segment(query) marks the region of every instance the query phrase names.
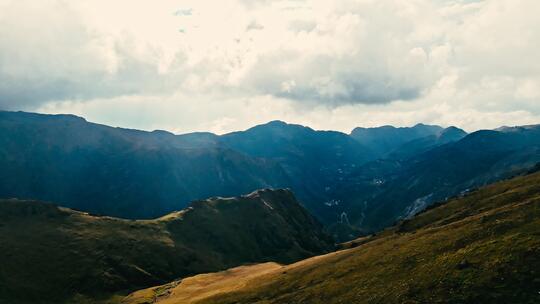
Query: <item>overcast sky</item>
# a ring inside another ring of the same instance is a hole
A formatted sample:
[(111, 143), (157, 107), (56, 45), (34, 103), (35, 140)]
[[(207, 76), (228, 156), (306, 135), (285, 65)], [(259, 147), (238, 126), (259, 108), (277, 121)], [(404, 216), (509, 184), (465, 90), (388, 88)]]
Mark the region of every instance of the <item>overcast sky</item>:
[(143, 1), (113, 0), (0, 0), (0, 109), (33, 111), (47, 113), (72, 113), (100, 123), (148, 130), (165, 129), (177, 133), (196, 131), (229, 132), (276, 119), (307, 125), (317, 129), (331, 129), (349, 132), (353, 127), (386, 125), (409, 126), (419, 122), (461, 127), (469, 131), (500, 126), (540, 123), (540, 0), (361, 0), (357, 1), (257, 0), (162, 0)]

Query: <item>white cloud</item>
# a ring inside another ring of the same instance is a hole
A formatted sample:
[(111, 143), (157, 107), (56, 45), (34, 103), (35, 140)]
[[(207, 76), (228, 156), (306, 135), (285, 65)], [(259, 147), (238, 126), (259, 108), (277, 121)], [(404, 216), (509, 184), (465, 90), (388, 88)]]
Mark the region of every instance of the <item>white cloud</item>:
[(10, 108), (27, 108), (54, 100), (73, 99), (85, 100), (100, 97), (113, 97), (126, 94), (145, 94), (164, 90), (172, 76), (164, 78), (159, 75), (159, 64), (162, 57), (159, 49), (148, 48), (140, 49), (140, 40), (129, 32), (118, 36), (103, 32), (83, 22), (86, 16), (83, 12), (63, 1), (44, 0), (37, 3), (25, 0), (2, 3), (0, 11), (0, 106)]
[(45, 0), (39, 2), (26, 0), (1, 1), (0, 6), (0, 108), (77, 113), (96, 121), (142, 128), (166, 128), (177, 132), (208, 129), (223, 132), (242, 128), (273, 118), (308, 124), (318, 128), (347, 130), (357, 125), (399, 124), (408, 125), (421, 121), (446, 125), (457, 124), (470, 130), (507, 124), (540, 122), (540, 62), (536, 58), (540, 51), (540, 19), (536, 17), (540, 2), (533, 0), (494, 0), (476, 1), (440, 0), (365, 0), (319, 1), (313, 0), (253, 1), (231, 0), (216, 1), (189, 0), (144, 2), (92, 0), (71, 1)]

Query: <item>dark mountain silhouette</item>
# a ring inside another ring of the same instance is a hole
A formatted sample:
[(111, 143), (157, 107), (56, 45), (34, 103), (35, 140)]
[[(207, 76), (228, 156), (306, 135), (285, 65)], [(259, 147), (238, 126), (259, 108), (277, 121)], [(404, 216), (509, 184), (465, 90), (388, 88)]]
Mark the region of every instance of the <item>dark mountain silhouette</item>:
[(345, 176), (355, 168), (376, 157), (369, 148), (360, 144), (344, 133), (332, 131), (316, 131), (310, 128), (298, 125), (290, 124), (279, 121), (275, 121), (262, 125), (256, 126), (245, 131), (235, 132), (221, 136), (219, 141), (228, 147), (254, 157), (267, 159), (280, 164), (290, 178), (290, 186), (309, 209), (317, 215), (322, 212), (323, 206), (322, 202), (327, 200), (328, 187), (337, 180)]
[(475, 132), (458, 141), (446, 144), (416, 155), (405, 160), (377, 160), (360, 167), (337, 186), (333, 193), (342, 204), (333, 207), (336, 219), (343, 211), (347, 213), (351, 224), (369, 231), (375, 231), (391, 224), (395, 220), (413, 215), (434, 202), (469, 191), (480, 186), (524, 172), (535, 166), (540, 160), (540, 126), (530, 126), (525, 128), (520, 127), (511, 129), (511, 131), (492, 131), (486, 130)]
[(442, 127), (438, 126), (421, 124), (418, 124), (412, 127), (401, 127), (397, 128), (392, 126), (384, 126), (372, 128), (356, 128), (351, 132), (350, 136), (362, 144), (371, 148), (377, 155), (380, 158), (385, 156), (407, 142), (433, 135), (437, 135), (443, 131)]
[(69, 115), (45, 115), (25, 113), (0, 112), (0, 197), (53, 201), (71, 208), (107, 215), (131, 218), (151, 218), (185, 207), (190, 201), (216, 195), (230, 196), (268, 187), (284, 187), (289, 185), (288, 176), (278, 164), (270, 160), (250, 156), (215, 144), (212, 135), (202, 133), (178, 136), (162, 131), (148, 132), (110, 127), (87, 122), (81, 118)]
[(539, 160), (539, 126), (505, 127), (495, 131), (484, 130), (468, 134), (455, 127), (445, 128), (420, 124), (410, 128), (396, 128), (389, 126), (377, 128), (356, 128), (351, 135), (333, 131), (317, 131), (307, 127), (276, 121), (220, 136), (204, 132), (176, 135), (163, 131), (148, 132), (110, 127), (92, 123), (71, 115), (47, 115), (18, 112), (0, 112), (0, 197), (53, 201), (68, 207), (90, 212), (127, 218), (153, 218), (184, 207), (191, 201), (213, 196), (233, 196), (263, 188), (291, 188), (304, 206), (327, 226), (337, 239), (346, 239), (386, 227), (398, 219), (412, 215), (431, 203), (532, 168)]
[(413, 156), (427, 151), (441, 145), (460, 140), (468, 134), (466, 132), (458, 128), (454, 127), (448, 127), (435, 134), (430, 135), (423, 137), (417, 138), (406, 142), (387, 154), (386, 158), (393, 159), (407, 159)]
[(95, 299), (105, 295), (160, 284), (176, 279), (203, 272), (216, 271), (246, 263), (273, 261), (288, 263), (333, 250), (333, 241), (322, 231), (322, 227), (298, 202), (289, 190), (261, 190), (244, 196), (229, 198), (214, 198), (193, 202), (189, 208), (152, 220), (128, 220), (90, 215), (42, 202), (14, 200), (0, 200), (0, 303), (96, 303), (91, 300), (84, 302), (85, 297)]

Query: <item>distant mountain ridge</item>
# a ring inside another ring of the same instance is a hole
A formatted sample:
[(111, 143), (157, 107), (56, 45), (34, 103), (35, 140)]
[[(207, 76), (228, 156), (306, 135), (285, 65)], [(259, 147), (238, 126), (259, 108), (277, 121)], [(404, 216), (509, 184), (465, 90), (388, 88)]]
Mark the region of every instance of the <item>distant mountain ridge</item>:
[(359, 142), (370, 147), (381, 157), (393, 151), (406, 142), (432, 135), (436, 135), (443, 131), (443, 127), (432, 125), (426, 125), (421, 123), (411, 127), (402, 127), (384, 126), (372, 128), (363, 128), (359, 127), (352, 130), (350, 136)]
[(337, 186), (334, 193), (341, 204), (339, 208), (335, 208), (334, 217), (344, 211), (348, 213), (349, 222), (370, 231), (375, 231), (391, 224), (398, 219), (410, 216), (422, 210), (433, 202), (440, 201), (481, 186), (528, 171), (540, 162), (540, 126), (526, 128), (517, 128), (515, 132), (506, 132), (483, 130), (472, 133), (460, 140), (442, 145), (404, 160), (378, 160), (360, 167)]
[(229, 196), (269, 187), (274, 188), (291, 187), (304, 203), (314, 209), (321, 208), (319, 202), (327, 200), (324, 189), (336, 176), (345, 174), (353, 168), (375, 157), (369, 150), (343, 133), (330, 131), (315, 131), (309, 128), (277, 121), (221, 136), (202, 132), (178, 135), (163, 131), (150, 132), (110, 127), (92, 123), (72, 115), (47, 115), (19, 112), (0, 112), (0, 167), (5, 169), (0, 175), (0, 197), (13, 197), (54, 201), (70, 207), (102, 214), (133, 218), (152, 218), (183, 207), (190, 201), (216, 195)]
[[(539, 159), (538, 126), (513, 127), (498, 131), (483, 130), (469, 134), (458, 128), (419, 124), (409, 128), (382, 127), (376, 128), (356, 128), (350, 135), (334, 131), (319, 131), (303, 126), (274, 121), (245, 130), (222, 135), (200, 132), (178, 135), (163, 131), (150, 132), (110, 127), (92, 123), (73, 115), (48, 115), (19, 112), (0, 112), (0, 184), (0, 197), (53, 201), (68, 207), (100, 214), (131, 218), (153, 218), (185, 207), (191, 201), (213, 196), (233, 196), (263, 188), (291, 188), (305, 207), (331, 230), (339, 240), (383, 228), (398, 219), (415, 213), (435, 201), (456, 195), (463, 191), (532, 168)], [(345, 217), (350, 224), (342, 223)]]
[(63, 115), (45, 115), (25, 113), (0, 112), (0, 197), (8, 198), (12, 197), (53, 201), (68, 207), (100, 214), (132, 218), (153, 218), (184, 207), (191, 201), (217, 195), (231, 196), (269, 187), (281, 188), (288, 186), (288, 177), (278, 163), (260, 158), (254, 158), (214, 143), (204, 134), (177, 136), (167, 132), (148, 132), (110, 127), (86, 122), (83, 118)]
[(422, 153), (439, 146), (449, 143), (457, 141), (467, 136), (467, 133), (461, 129), (454, 127), (449, 127), (433, 134), (418, 138), (405, 142), (387, 154), (385, 158), (396, 159), (407, 159), (414, 156), (414, 155)]
[(321, 202), (328, 199), (326, 187), (355, 168), (377, 157), (369, 148), (359, 143), (344, 133), (333, 131), (317, 131), (305, 126), (290, 124), (280, 121), (273, 121), (266, 124), (256, 126), (247, 130), (225, 134), (219, 137), (219, 141), (225, 146), (253, 157), (268, 159), (280, 164), (290, 178), (290, 186), (304, 203), (317, 216), (324, 208)]

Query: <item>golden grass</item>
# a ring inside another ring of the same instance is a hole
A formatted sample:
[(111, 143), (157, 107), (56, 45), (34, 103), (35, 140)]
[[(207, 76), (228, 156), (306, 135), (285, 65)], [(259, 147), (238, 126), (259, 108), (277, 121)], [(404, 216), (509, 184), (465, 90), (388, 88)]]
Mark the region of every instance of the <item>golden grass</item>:
[[(178, 285), (163, 301), (158, 299), (156, 303), (165, 304), (197, 303), (202, 304), (255, 304), (307, 303), (311, 304), (346, 303), (540, 303), (540, 280), (538, 276), (540, 267), (540, 173), (492, 185), (464, 197), (427, 211), (412, 219), (369, 238), (346, 244), (344, 250), (308, 259), (286, 266), (266, 268), (262, 266), (250, 266), (242, 269), (250, 276), (234, 275), (226, 276), (227, 272), (196, 276), (194, 287)], [(123, 303), (128, 304), (155, 302), (133, 302), (129, 296)], [(214, 285), (217, 279), (219, 286)]]
[(259, 276), (270, 273), (283, 268), (284, 267), (276, 263), (270, 262), (266, 263), (237, 267), (220, 272), (207, 274), (198, 275), (175, 282), (156, 287), (138, 291), (126, 297), (122, 303), (136, 304), (153, 303), (165, 304), (180, 303), (190, 304), (221, 294), (230, 292), (244, 287), (247, 282)]

